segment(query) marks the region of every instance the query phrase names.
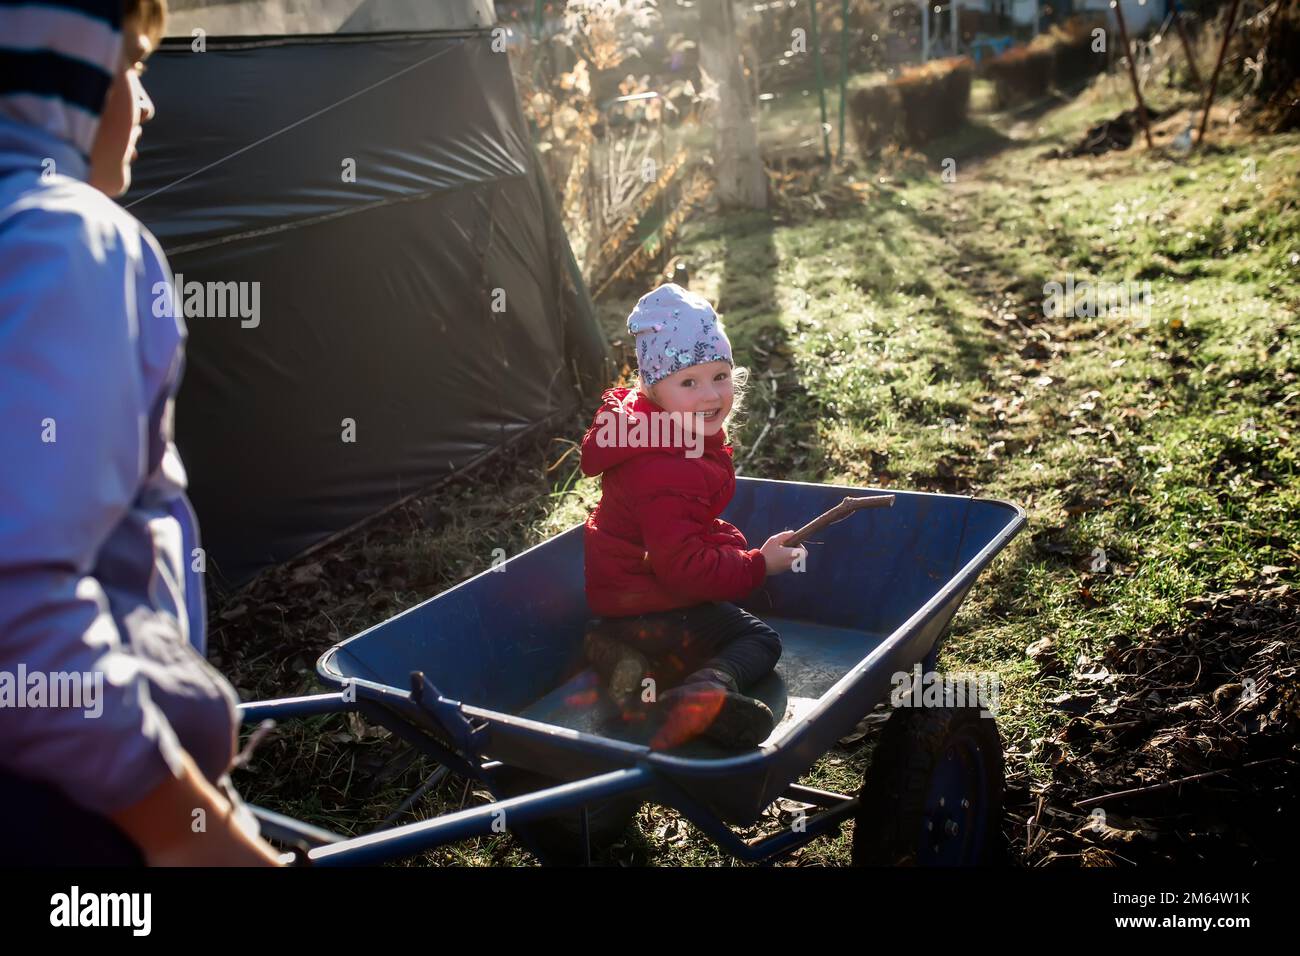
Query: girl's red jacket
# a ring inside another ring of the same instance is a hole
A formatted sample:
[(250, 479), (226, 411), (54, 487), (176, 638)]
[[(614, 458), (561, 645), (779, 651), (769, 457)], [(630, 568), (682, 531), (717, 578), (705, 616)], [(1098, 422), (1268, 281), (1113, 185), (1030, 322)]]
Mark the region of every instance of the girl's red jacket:
[[(602, 475), (602, 498), (585, 523), (585, 575), (587, 603), (595, 616), (620, 617), (681, 608), (705, 602), (741, 600), (758, 587), (766, 578), (766, 563), (759, 549), (750, 549), (741, 531), (718, 517), (734, 494), (733, 448), (725, 445), (724, 431), (705, 438), (703, 454), (694, 458), (689, 447), (634, 447), (638, 416), (667, 413), (643, 394), (629, 401), (630, 389), (623, 387), (607, 390), (581, 445), (581, 467), (586, 476)], [(654, 434), (646, 419), (642, 434)]]

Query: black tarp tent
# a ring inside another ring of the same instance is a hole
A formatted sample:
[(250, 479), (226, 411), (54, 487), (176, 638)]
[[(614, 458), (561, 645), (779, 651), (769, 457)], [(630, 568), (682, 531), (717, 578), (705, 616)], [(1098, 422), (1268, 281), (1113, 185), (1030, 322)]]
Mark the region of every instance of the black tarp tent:
[(531, 142), (499, 35), (484, 29), (373, 35), (206, 38), (202, 53), (188, 40), (166, 41), (150, 61), (146, 83), (158, 111), (142, 137), (134, 187), (122, 202), (155, 232), (178, 276), (179, 305), (190, 312), (186, 373), (176, 410), (177, 441), (186, 465), (211, 570), (219, 583), (238, 583), (453, 473), (532, 429), (572, 411), (610, 376), (608, 353)]

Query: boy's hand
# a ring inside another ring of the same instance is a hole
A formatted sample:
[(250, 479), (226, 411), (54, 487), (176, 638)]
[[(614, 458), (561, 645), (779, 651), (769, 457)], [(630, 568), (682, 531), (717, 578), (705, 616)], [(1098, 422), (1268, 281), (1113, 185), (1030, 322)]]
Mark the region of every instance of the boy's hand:
[(778, 574), (789, 570), (795, 561), (801, 554), (806, 561), (808, 551), (802, 545), (796, 548), (789, 548), (784, 546), (784, 542), (794, 534), (794, 530), (786, 530), (770, 537), (761, 548), (761, 552), (765, 560), (768, 576)]
[[(245, 834), (234, 821), (230, 801), (202, 775), (188, 754), (182, 754), (183, 771), (179, 777), (168, 777), (140, 801), (109, 816), (140, 849), (148, 866), (281, 866), (282, 855), (263, 839)], [(201, 819), (201, 827), (194, 826)]]

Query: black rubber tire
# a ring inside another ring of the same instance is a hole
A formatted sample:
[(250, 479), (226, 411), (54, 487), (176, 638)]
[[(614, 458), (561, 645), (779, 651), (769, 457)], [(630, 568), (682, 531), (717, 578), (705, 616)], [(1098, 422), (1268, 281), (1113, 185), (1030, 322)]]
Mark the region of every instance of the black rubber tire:
[[(580, 865), (585, 862), (581, 838), (580, 811), (576, 809), (567, 813), (512, 825), (508, 828), (533, 852), (541, 855), (546, 863), (554, 865)], [(640, 797), (620, 797), (588, 805), (588, 823), (592, 856), (612, 845), (625, 835), (642, 804)], [(560, 781), (533, 772), (510, 768), (498, 776), (498, 788), (501, 798), (526, 794), (558, 785)]]
[(1005, 843), (1001, 829), (1005, 783), (1005, 770), (1001, 738), (993, 716), (981, 717), (979, 707), (896, 708), (885, 725), (864, 778), (854, 830), (852, 861), (855, 866), (913, 866), (928, 863), (923, 847), (932, 837), (936, 808), (925, 806), (939, 764), (961, 748), (977, 747), (981, 772), (976, 772), (965, 797), (972, 806), (938, 811), (941, 815), (957, 811), (965, 822), (963, 842), (955, 847), (957, 865), (993, 866), (1005, 864)]

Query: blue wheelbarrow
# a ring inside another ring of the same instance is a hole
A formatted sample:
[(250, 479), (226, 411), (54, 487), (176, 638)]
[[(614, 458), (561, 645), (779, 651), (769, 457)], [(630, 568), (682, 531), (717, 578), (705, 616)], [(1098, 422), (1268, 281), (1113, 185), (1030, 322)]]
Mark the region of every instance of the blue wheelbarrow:
[[(865, 511), (822, 531), (811, 547), (806, 572), (775, 575), (741, 605), (780, 632), (784, 650), (776, 671), (753, 690), (781, 720), (768, 739), (752, 752), (723, 751), (699, 740), (668, 752), (650, 749), (651, 724), (626, 721), (583, 661), (583, 634), (589, 614), (583, 591), (583, 527), (576, 526), (326, 651), (316, 665), (331, 693), (242, 704), (244, 723), (352, 711), (389, 730), (451, 772), (483, 782), (496, 802), (349, 838), (255, 807), (266, 836), (294, 847), (300, 862), (321, 865), (376, 864), (456, 841), (510, 831), (546, 863), (590, 862), (592, 848), (620, 834), (644, 801), (675, 808), (725, 851), (744, 861), (771, 861), (855, 818), (854, 863), (976, 864), (994, 861), (1001, 843), (1002, 747), (989, 709), (947, 698), (919, 707), (895, 706), (886, 722), (858, 796), (835, 793), (795, 784), (844, 735), (921, 672), (932, 675), (946, 627), (980, 573), (1025, 524), (1024, 511), (1007, 502), (931, 493), (895, 492), (894, 507)], [(726, 517), (752, 541), (801, 524), (849, 496), (878, 495), (884, 491), (740, 477)], [(807, 806), (787, 830), (747, 842), (731, 828), (753, 826), (773, 802), (783, 798)]]

